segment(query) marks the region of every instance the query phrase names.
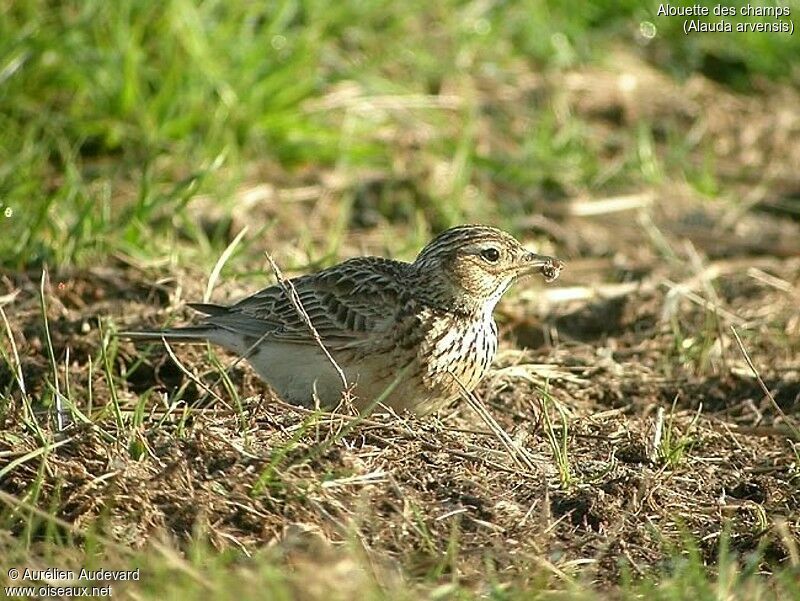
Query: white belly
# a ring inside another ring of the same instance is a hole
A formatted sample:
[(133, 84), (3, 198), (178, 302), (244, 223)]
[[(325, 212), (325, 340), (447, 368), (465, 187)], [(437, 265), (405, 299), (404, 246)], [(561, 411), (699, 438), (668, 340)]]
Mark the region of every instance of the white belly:
[[(341, 375), (333, 366), (329, 358), (319, 349), (311, 345), (281, 343), (262, 346), (249, 361), (262, 378), (268, 382), (282, 398), (289, 402), (314, 407), (316, 397), (323, 407), (333, 407), (341, 400), (343, 389)], [(375, 355), (358, 361), (340, 357), (337, 363), (343, 370), (347, 382), (356, 398), (356, 407), (363, 408), (379, 397), (401, 372), (387, 369), (387, 357)]]

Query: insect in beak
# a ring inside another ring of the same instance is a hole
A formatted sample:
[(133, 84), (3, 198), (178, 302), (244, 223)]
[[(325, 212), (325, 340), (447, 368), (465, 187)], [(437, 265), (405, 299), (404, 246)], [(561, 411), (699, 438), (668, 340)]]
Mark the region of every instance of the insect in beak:
[(536, 273), (541, 273), (547, 282), (551, 282), (559, 277), (561, 271), (565, 266), (564, 262), (554, 257), (528, 252), (523, 255), (519, 263), (520, 275)]

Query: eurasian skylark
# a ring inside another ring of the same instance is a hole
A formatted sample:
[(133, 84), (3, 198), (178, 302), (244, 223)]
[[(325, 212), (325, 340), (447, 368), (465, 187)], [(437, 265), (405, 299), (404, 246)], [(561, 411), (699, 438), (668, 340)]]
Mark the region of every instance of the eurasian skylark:
[(351, 388), (354, 405), (362, 410), (383, 394), (382, 402), (397, 411), (408, 410), (420, 415), (435, 411), (459, 396), (462, 387), (472, 391), (487, 372), (497, 349), (497, 328), (492, 315), (497, 302), (515, 281), (526, 274), (541, 273), (548, 282), (557, 278), (564, 264), (557, 259), (529, 252), (508, 233), (486, 225), (463, 225), (446, 230), (424, 247), (412, 264), (372, 256), (354, 258), (314, 274), (299, 277), (269, 287), (230, 306), (189, 304), (207, 316), (199, 325), (155, 331), (138, 331), (121, 333), (132, 339), (214, 343), (246, 358), (262, 378), (289, 402), (313, 407), (315, 395), (323, 407), (335, 406), (343, 396), (343, 374)]

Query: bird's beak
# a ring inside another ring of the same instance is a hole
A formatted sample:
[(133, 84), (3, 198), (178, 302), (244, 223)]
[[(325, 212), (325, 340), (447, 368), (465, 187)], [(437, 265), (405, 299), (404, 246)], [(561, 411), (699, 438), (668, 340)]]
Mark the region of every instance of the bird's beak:
[(541, 273), (547, 282), (551, 282), (557, 278), (564, 267), (564, 262), (554, 257), (544, 255), (540, 255), (532, 252), (527, 252), (522, 255), (518, 263), (519, 271), (519, 275), (526, 275), (530, 274)]

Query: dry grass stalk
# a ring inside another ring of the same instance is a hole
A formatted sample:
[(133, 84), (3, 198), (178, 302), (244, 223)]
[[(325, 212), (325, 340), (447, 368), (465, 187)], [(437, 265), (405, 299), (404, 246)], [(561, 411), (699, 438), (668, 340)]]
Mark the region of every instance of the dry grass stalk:
[(543, 290), (530, 291), (526, 290), (520, 293), (520, 297), (526, 300), (542, 302), (546, 304), (558, 304), (579, 301), (586, 301), (600, 299), (611, 299), (646, 290), (653, 288), (646, 283), (639, 281), (620, 283), (603, 283), (590, 286), (568, 286), (548, 288)]
[(4, 295), (0, 295), (0, 308), (8, 304), (11, 304), (16, 299), (20, 292), (18, 289)]
[(298, 314), (303, 320), (307, 326), (314, 340), (336, 371), (342, 381), (343, 393), (348, 393), (350, 386), (342, 369), (328, 350), (324, 344), (318, 332), (312, 322), (309, 315), (302, 305), (298, 294), (291, 281), (283, 276), (281, 271), (269, 253), (265, 254), (275, 275), (279, 283)]
[(212, 292), (224, 266), (231, 256), (236, 248), (248, 231), (248, 227), (244, 226), (227, 246), (218, 258), (209, 276), (206, 288), (203, 297), (203, 302), (206, 303), (210, 300)]
[(14, 359), (15, 377), (19, 388), (23, 396), (27, 397), (26, 387), (22, 367), (18, 350), (8, 318), (0, 303), (0, 317), (2, 317), (6, 332), (11, 348), (12, 355)]
[(57, 428), (58, 432), (63, 432), (65, 425), (65, 414), (63, 406), (63, 399), (60, 387), (58, 373), (58, 369), (55, 357), (51, 333), (47, 314), (46, 293), (46, 286), (49, 278), (47, 270), (43, 268), (40, 281), (40, 304), (42, 317), (45, 328), (45, 336), (48, 354), (51, 366), (53, 382), (55, 403), (54, 404)]
[(414, 110), (425, 109), (458, 110), (463, 106), (464, 102), (461, 96), (453, 95), (406, 94), (402, 95), (362, 95), (360, 89), (351, 88), (341, 92), (330, 94), (319, 100), (306, 102), (303, 108), (309, 112), (328, 111), (338, 109), (343, 109), (356, 112), (372, 112), (384, 110)]
[(664, 408), (660, 405), (657, 410), (656, 420), (654, 430), (649, 456), (651, 462), (656, 462), (658, 458), (662, 442), (664, 419)]
[[(704, 298), (687, 288), (685, 284), (681, 283), (677, 283), (668, 279), (663, 279), (662, 284), (669, 289), (673, 295), (679, 295), (684, 297), (707, 310), (711, 311), (723, 318), (727, 321), (739, 325), (744, 324), (745, 320), (741, 317), (721, 307), (717, 304)], [(665, 307), (672, 307), (675, 303), (665, 303)], [(665, 314), (669, 310), (665, 308)]]
[(778, 404), (773, 395), (763, 380), (748, 353), (738, 333), (732, 324), (731, 330), (739, 348), (746, 362), (756, 379), (764, 394), (769, 400), (775, 411), (779, 414), (786, 424), (791, 430), (796, 440), (800, 440), (800, 430)]
[[(179, 370), (198, 386), (205, 391), (207, 396), (209, 395), (214, 397), (214, 399), (221, 403), (230, 410), (234, 410), (229, 403), (228, 403), (195, 375), (187, 368), (183, 364), (178, 358), (166, 338), (162, 336), (161, 340), (165, 347), (168, 354)], [(218, 380), (214, 383), (215, 387), (220, 381), (222, 377), (221, 375)]]
[(581, 201), (573, 201), (568, 206), (567, 213), (573, 216), (584, 217), (589, 217), (630, 210), (644, 209), (652, 205), (655, 199), (655, 195), (652, 191), (642, 193), (610, 197), (602, 199)]
[(535, 464), (528, 455), (525, 449), (516, 444), (489, 412), (484, 405), (473, 392), (467, 390), (461, 382), (452, 372), (448, 372), (458, 384), (462, 397), (473, 410), (477, 413), (506, 449), (512, 459), (520, 468), (532, 472), (536, 471)]
[(795, 287), (789, 282), (782, 278), (777, 277), (753, 266), (747, 268), (747, 275), (780, 291), (790, 293), (795, 292)]

